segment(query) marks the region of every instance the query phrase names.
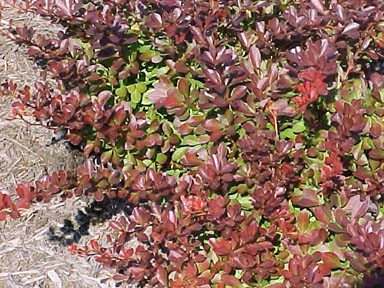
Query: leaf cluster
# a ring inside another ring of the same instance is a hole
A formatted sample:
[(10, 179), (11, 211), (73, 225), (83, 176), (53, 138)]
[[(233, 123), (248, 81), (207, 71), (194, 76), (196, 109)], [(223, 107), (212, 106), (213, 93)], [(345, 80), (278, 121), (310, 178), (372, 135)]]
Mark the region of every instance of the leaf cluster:
[[(4, 85), (4, 91), (17, 97), (12, 110), (16, 118), (29, 114), (52, 129), (66, 129), (68, 140), (82, 150), (88, 159), (72, 176), (60, 171), (31, 185), (23, 184), (18, 187), (19, 200), (14, 205), (9, 196), (0, 194), (0, 219), (19, 216), (19, 209), (34, 201), (45, 201), (59, 192), (62, 197), (89, 196), (99, 201), (118, 198), (132, 208), (128, 214), (115, 217), (110, 223), (111, 231), (104, 246), (94, 239), (86, 247), (70, 246), (75, 254), (95, 255), (98, 262), (116, 269), (114, 280), (158, 287), (344, 287), (360, 281), (365, 273), (377, 273), (383, 269), (384, 221), (383, 215), (384, 171), (384, 73), (383, 69), (384, 29), (383, 2), (378, 0), (366, 1), (232, 1), (168, 0), (42, 1), (25, 1), (19, 8), (45, 16), (65, 27), (65, 31), (50, 40), (27, 27), (7, 31), (10, 38), (29, 47), (28, 54), (46, 63), (46, 70), (58, 83), (56, 88), (41, 80), (33, 89), (25, 88), (19, 90), (10, 82)], [(139, 244), (130, 245), (132, 238)]]

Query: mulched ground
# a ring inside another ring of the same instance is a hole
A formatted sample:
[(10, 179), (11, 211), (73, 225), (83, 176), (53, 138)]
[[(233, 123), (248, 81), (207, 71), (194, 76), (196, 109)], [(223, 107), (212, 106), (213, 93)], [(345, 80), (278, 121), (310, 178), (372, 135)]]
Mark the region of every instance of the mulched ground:
[[(77, 209), (87, 206), (86, 200), (82, 199), (69, 200), (63, 203), (58, 198), (48, 204), (38, 203), (26, 212), (22, 218), (0, 223), (0, 288), (11, 287), (46, 287), (53, 288), (66, 287), (70, 288), (83, 287), (115, 287), (111, 281), (108, 285), (99, 283), (101, 279), (106, 278), (111, 272), (103, 269), (92, 259), (70, 255), (67, 248), (48, 240), (48, 230), (51, 225), (57, 229), (62, 226), (65, 218), (73, 219)], [(16, 183), (35, 180), (47, 173), (61, 169), (72, 170), (83, 160), (78, 152), (71, 150), (62, 142), (49, 145), (53, 136), (52, 132), (42, 127), (28, 125), (20, 120), (8, 121), (12, 100), (0, 95), (0, 191), (13, 194)], [(8, 79), (18, 83), (20, 87), (34, 83), (39, 77), (39, 71), (32, 61), (24, 53), (24, 49), (6, 38), (0, 33), (0, 83)], [(51, 24), (40, 18), (29, 15), (22, 15), (11, 9), (1, 11), (1, 22), (4, 26), (11, 18), (15, 25), (26, 24), (35, 28), (38, 32), (46, 34), (54, 34), (61, 28)], [(80, 244), (90, 239), (96, 239), (104, 234), (108, 223), (103, 223), (96, 227), (90, 227), (90, 235), (82, 238)]]

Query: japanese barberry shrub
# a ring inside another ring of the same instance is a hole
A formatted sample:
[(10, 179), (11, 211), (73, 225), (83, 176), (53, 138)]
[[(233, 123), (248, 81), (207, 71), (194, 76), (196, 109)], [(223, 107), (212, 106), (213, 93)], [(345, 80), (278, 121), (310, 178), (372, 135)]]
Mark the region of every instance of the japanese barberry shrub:
[[(97, 261), (116, 270), (113, 280), (155, 287), (354, 287), (363, 281), (372, 288), (384, 267), (384, 15), (384, 3), (380, 0), (291, 1), (169, 0), (44, 1), (38, 0), (7, 4), (43, 16), (65, 28), (53, 39), (35, 34), (28, 26), (8, 30), (8, 37), (28, 48), (28, 55), (35, 58), (57, 83), (53, 88), (43, 79), (30, 88), (18, 89), (11, 81), (3, 85), (4, 93), (15, 96), (13, 111), (15, 117), (33, 116), (37, 122), (54, 129), (67, 129), (69, 141), (81, 149), (88, 160), (73, 173), (58, 172), (30, 184), (20, 184), (16, 190), (19, 198), (14, 200), (8, 195), (0, 194), (0, 219), (20, 216), (20, 210), (35, 201), (47, 201), (54, 196), (69, 197), (120, 198), (131, 208), (131, 214), (117, 216), (110, 223), (111, 231), (103, 245), (93, 239), (86, 247), (70, 246), (74, 253), (95, 256)], [(136, 246), (129, 246), (133, 238)]]

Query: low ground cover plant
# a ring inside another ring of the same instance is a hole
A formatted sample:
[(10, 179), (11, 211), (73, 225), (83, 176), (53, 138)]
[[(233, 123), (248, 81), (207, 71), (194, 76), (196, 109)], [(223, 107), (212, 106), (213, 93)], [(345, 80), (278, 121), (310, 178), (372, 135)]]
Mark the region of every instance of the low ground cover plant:
[(13, 115), (18, 118), (33, 116), (38, 123), (52, 129), (63, 130), (71, 143), (81, 149), (88, 158), (74, 173), (59, 171), (32, 183), (22, 183), (17, 187), (18, 200), (0, 193), (0, 219), (15, 218), (34, 201), (47, 201), (58, 194), (63, 198), (88, 196), (100, 201), (116, 198), (125, 206), (124, 213), (110, 221), (111, 232), (103, 245), (93, 239), (86, 247), (70, 246), (74, 254), (94, 255), (98, 262), (116, 269), (114, 280), (153, 287), (352, 287), (361, 284), (371, 287), (380, 282), (384, 261), (384, 220), (383, 216), (384, 170), (384, 22), (382, 1), (319, 1), (142, 0), (62, 1), (37, 0), (7, 3), (21, 10), (40, 14), (65, 28), (55, 39), (37, 35), (28, 27), (10, 28), (8, 36), (28, 48), (28, 52), (58, 83), (54, 88), (42, 79), (32, 87), (17, 87), (11, 82), (3, 83), (3, 93), (14, 96)]

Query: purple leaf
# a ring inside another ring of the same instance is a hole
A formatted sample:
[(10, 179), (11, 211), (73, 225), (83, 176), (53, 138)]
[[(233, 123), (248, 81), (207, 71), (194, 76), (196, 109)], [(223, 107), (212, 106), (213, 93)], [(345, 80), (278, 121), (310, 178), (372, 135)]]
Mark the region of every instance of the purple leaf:
[(235, 87), (232, 91), (231, 95), (231, 99), (234, 100), (239, 100), (245, 95), (247, 91), (247, 87), (243, 85), (242, 85)]
[(352, 37), (357, 37), (359, 35), (358, 30), (360, 26), (360, 24), (353, 22), (352, 22), (345, 26), (345, 27), (342, 32), (342, 35), (346, 35)]
[(252, 64), (254, 68), (255, 69), (259, 69), (261, 65), (261, 55), (259, 50), (256, 45), (252, 45), (249, 52), (250, 57)]
[(145, 21), (145, 25), (151, 28), (161, 28), (163, 25), (162, 18), (160, 14), (156, 13), (152, 13), (148, 18), (146, 22)]
[(324, 14), (324, 7), (320, 0), (312, 0), (310, 1), (311, 3), (317, 11), (318, 12), (322, 14)]

